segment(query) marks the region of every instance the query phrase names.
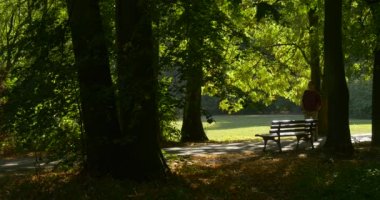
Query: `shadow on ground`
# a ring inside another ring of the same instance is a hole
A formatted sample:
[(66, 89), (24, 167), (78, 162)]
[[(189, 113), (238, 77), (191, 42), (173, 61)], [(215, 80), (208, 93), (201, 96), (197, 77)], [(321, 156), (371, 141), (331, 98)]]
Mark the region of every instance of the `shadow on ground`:
[[(197, 144), (192, 146), (176, 147), (166, 148), (162, 149), (167, 153), (182, 156), (211, 155), (235, 154), (246, 153), (255, 153), (262, 152), (263, 146), (263, 142), (250, 142), (219, 143)], [(0, 177), (11, 174), (20, 175), (31, 172), (35, 171), (44, 170), (48, 170), (53, 168), (61, 161), (45, 162), (38, 160), (32, 156), (22, 156), (24, 157), (10, 158), (0, 158)], [(296, 140), (282, 140), (281, 143), (283, 152), (290, 151), (294, 151), (296, 148)], [(371, 136), (367, 134), (367, 135), (352, 136), (352, 142), (355, 143), (369, 141), (371, 140)], [(275, 142), (269, 141), (267, 145), (267, 151), (278, 151), (278, 148)], [(308, 150), (312, 148), (308, 142), (301, 141), (299, 147), (300, 150), (304, 149)], [(325, 138), (320, 138), (318, 141), (314, 142), (314, 147), (317, 148), (323, 145)]]
[[(377, 151), (371, 152), (368, 141), (370, 136), (361, 136), (353, 138), (353, 142), (359, 150), (354, 160), (333, 159), (310, 149), (310, 144), (302, 142), (299, 151), (295, 151), (295, 140), (282, 141), (284, 153), (270, 153), (278, 151), (275, 143), (271, 142), (268, 147), (269, 153), (262, 153), (262, 142), (240, 142), (220, 144), (207, 144), (182, 147), (164, 148), (168, 154), (184, 155), (168, 159), (168, 164), (173, 174), (161, 181), (144, 183), (115, 180), (108, 178), (91, 178), (71, 172), (37, 174), (37, 176), (12, 176), (21, 172), (34, 173), (36, 161), (34, 157), (5, 159), (0, 160), (0, 171), (8, 176), (0, 177), (0, 200), (27, 199), (141, 199), (184, 199), (279, 199), (283, 200), (304, 199), (377, 199), (380, 195), (380, 184), (379, 155)], [(314, 143), (316, 147), (323, 144), (324, 138)]]

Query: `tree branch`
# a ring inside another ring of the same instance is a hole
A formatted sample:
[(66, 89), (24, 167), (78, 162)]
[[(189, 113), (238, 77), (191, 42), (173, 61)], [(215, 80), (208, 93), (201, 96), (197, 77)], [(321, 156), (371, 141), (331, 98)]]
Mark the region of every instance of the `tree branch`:
[(310, 65), (311, 61), (307, 56), (306, 53), (298, 44), (294, 43), (282, 43), (284, 44), (278, 43), (280, 44), (275, 44), (264, 47), (264, 48), (268, 48), (282, 46), (292, 46), (296, 47), (297, 50), (299, 50), (307, 63), (308, 64)]

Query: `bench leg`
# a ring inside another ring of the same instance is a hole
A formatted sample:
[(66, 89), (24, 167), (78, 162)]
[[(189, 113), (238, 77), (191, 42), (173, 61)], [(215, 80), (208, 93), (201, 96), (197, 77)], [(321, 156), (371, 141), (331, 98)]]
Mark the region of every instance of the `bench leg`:
[(266, 139), (264, 139), (264, 146), (263, 150), (265, 153), (267, 142), (269, 140)]
[(281, 145), (280, 140), (276, 140), (277, 146), (278, 144), (279, 152), (282, 152), (282, 148)]
[[(270, 139), (271, 140), (275, 141), (277, 144), (280, 152), (282, 152), (282, 150), (280, 140)], [(265, 152), (267, 144), (267, 143), (269, 139), (264, 139), (264, 145), (263, 152)]]

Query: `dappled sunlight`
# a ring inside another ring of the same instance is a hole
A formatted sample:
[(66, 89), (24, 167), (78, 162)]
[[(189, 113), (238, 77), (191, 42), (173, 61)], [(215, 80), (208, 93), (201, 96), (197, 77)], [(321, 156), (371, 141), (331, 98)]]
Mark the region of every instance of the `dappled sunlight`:
[(308, 157), (307, 154), (303, 153), (302, 153), (298, 155), (298, 158), (302, 158), (303, 159)]
[[(264, 145), (262, 141), (258, 142), (246, 141), (239, 142), (212, 144), (203, 144), (192, 146), (177, 147), (163, 148), (164, 151), (170, 154), (173, 154), (181, 156), (199, 155), (206, 154), (214, 154), (216, 155), (232, 153), (257, 153), (262, 152)], [(285, 139), (281, 141), (283, 151), (294, 151), (297, 145), (296, 140), (285, 140)], [(270, 140), (267, 145), (267, 151), (279, 151), (276, 143)], [(299, 145), (299, 149), (311, 150), (309, 142), (300, 141)], [(314, 142), (315, 149), (319, 147), (324, 143), (324, 138), (320, 138)]]
[[(308, 152), (299, 153), (293, 152), (278, 154), (252, 154), (248, 156), (238, 155), (225, 155), (221, 157), (224, 159), (223, 165), (217, 166), (219, 172), (212, 179), (208, 179), (204, 185), (197, 185), (197, 188), (207, 187), (202, 190), (209, 188), (218, 188), (227, 190), (228, 194), (232, 192), (241, 198), (244, 193), (254, 196), (259, 194), (264, 195), (262, 199), (293, 199), (298, 196), (296, 199), (304, 199), (308, 197), (312, 199), (319, 199), (324, 196), (334, 195), (329, 193), (329, 186), (339, 190), (336, 185), (341, 183), (342, 179), (349, 183), (349, 179), (345, 180), (345, 176), (349, 176), (351, 172), (346, 170), (356, 169), (355, 163), (349, 164), (349, 161), (339, 161), (336, 165), (341, 168), (332, 168), (332, 164), (327, 162), (315, 155)], [(215, 170), (211, 167), (204, 165), (206, 159), (215, 160), (219, 157), (189, 157), (190, 160), (200, 159), (198, 167), (208, 167), (209, 170)], [(363, 174), (375, 174), (374, 176), (378, 177), (378, 171), (374, 170), (365, 170)], [(204, 169), (195, 173), (201, 176), (213, 172)], [(182, 176), (190, 181), (194, 176), (188, 177), (186, 172), (189, 170), (184, 170)], [(299, 192), (302, 187), (306, 192)], [(317, 191), (326, 191), (326, 193), (315, 192)], [(240, 157), (240, 161), (235, 160)], [(344, 171), (335, 171), (341, 169)], [(311, 195), (306, 193), (312, 192)], [(346, 187), (342, 184), (342, 188)], [(195, 165), (190, 167), (197, 167)]]
[[(198, 153), (192, 155), (172, 156), (168, 159), (168, 164), (173, 174), (163, 181), (158, 181), (139, 183), (131, 181), (115, 180), (109, 177), (99, 178), (92, 178), (81, 176), (77, 173), (45, 172), (37, 175), (0, 177), (0, 182), (5, 186), (0, 188), (0, 195), (7, 194), (6, 199), (73, 199), (121, 199), (267, 199), (346, 199), (350, 197), (357, 199), (375, 199), (380, 192), (380, 170), (379, 166), (380, 156), (379, 151), (372, 151), (368, 142), (359, 143), (355, 144), (358, 150), (355, 159), (349, 160), (342, 160), (336, 159), (332, 163), (319, 149), (313, 150), (306, 149), (285, 151), (280, 153), (274, 150), (266, 152), (259, 151), (243, 151), (236, 153), (236, 147), (243, 146), (239, 141), (228, 144), (194, 145), (190, 146), (207, 152), (217, 147), (231, 152), (222, 154)], [(184, 149), (176, 146), (174, 149), (179, 150)]]
[(202, 146), (188, 147), (182, 147), (164, 148), (164, 149), (167, 153), (174, 154), (182, 156), (183, 155), (191, 155), (212, 154), (218, 154), (237, 153), (252, 152), (257, 151), (261, 151), (263, 147), (260, 143), (242, 142), (238, 142), (240, 143), (232, 143), (214, 144)]

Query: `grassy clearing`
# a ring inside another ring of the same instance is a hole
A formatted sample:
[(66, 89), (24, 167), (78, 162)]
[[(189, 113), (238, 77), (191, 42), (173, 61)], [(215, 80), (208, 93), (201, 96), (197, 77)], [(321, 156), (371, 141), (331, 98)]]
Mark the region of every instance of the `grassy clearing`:
[[(203, 123), (206, 133), (210, 140), (215, 141), (221, 142), (225, 141), (244, 140), (251, 140), (260, 139), (253, 136), (256, 134), (260, 134), (267, 133), (270, 126), (271, 121), (276, 119), (280, 120), (287, 119), (303, 119), (303, 115), (216, 115), (212, 117), (216, 120), (216, 123), (209, 124), (206, 122)], [(371, 133), (371, 120), (351, 119), (350, 122), (350, 129), (352, 135), (362, 134), (366, 134)], [(181, 127), (181, 122), (177, 122), (178, 127)]]

